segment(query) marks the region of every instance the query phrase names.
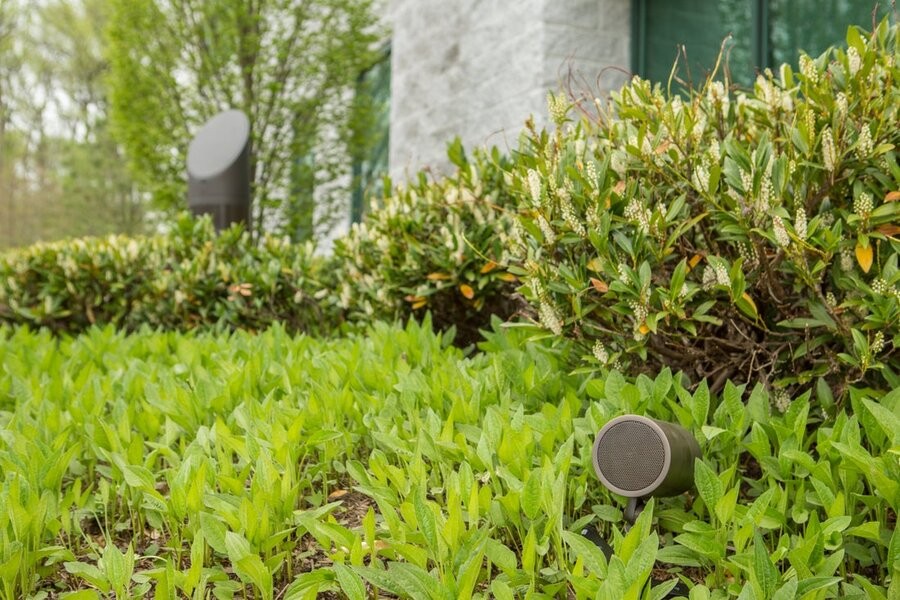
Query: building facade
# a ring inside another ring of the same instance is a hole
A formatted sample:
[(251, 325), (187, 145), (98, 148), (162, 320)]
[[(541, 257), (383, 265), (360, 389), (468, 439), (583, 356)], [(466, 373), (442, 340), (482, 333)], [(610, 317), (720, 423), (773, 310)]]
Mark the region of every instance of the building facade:
[(447, 172), (446, 144), (457, 135), (467, 148), (479, 145), (513, 149), (526, 118), (533, 114), (538, 122), (545, 121), (547, 93), (573, 82), (580, 91), (586, 86), (601, 97), (622, 85), (633, 73), (667, 84), (676, 57), (680, 56), (678, 75), (683, 82), (701, 83), (713, 65), (726, 37), (732, 82), (751, 86), (757, 70), (796, 61), (801, 50), (815, 56), (830, 45), (842, 43), (848, 25), (857, 24), (870, 29), (874, 20), (891, 12), (883, 0), (877, 13), (875, 0), (388, 0), (387, 16), (391, 30), (389, 113), (385, 113), (385, 135), (390, 139), (380, 165), (399, 181), (425, 167), (437, 173)]

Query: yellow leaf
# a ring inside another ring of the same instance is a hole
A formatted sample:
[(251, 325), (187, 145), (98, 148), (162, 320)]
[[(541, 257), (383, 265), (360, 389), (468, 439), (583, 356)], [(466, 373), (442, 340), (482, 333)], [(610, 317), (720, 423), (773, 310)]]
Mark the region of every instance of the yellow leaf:
[(449, 274), (438, 272), (434, 272), (427, 275), (426, 278), (431, 281), (435, 281), (448, 280), (452, 278)]
[(887, 202), (900, 201), (900, 191), (890, 191), (885, 197), (884, 201)]
[(426, 297), (411, 295), (407, 295), (404, 299), (408, 302), (413, 303), (417, 303), (421, 302), (426, 301)]
[(500, 280), (507, 282), (513, 283), (519, 280), (517, 278), (514, 274), (508, 273), (502, 273), (497, 276)]
[(689, 267), (688, 271), (693, 270), (696, 266), (702, 259), (702, 254), (698, 253), (693, 256), (688, 262), (688, 267)]
[(598, 257), (594, 257), (586, 264), (587, 268), (595, 272), (600, 273), (602, 270), (602, 263)]
[(427, 303), (427, 299), (422, 299), (412, 304), (412, 309), (416, 310), (417, 309), (424, 307)]
[(328, 500), (334, 500), (342, 497), (348, 494), (348, 490), (342, 489), (337, 489), (328, 495)]
[(498, 265), (497, 263), (491, 260), (482, 267), (480, 271), (481, 274), (484, 274), (488, 273), (497, 267)]
[(749, 304), (752, 309), (753, 314), (758, 316), (758, 310), (756, 305), (754, 301), (750, 295), (746, 292), (742, 293), (742, 298)]
[(855, 249), (855, 253), (858, 263), (864, 272), (868, 273), (872, 265), (873, 259), (873, 252), (872, 245), (870, 244), (864, 248), (862, 245), (857, 245)]
[(640, 333), (646, 335), (650, 330), (646, 323), (642, 323), (639, 327), (639, 329)]
[(606, 293), (609, 289), (607, 284), (601, 280), (594, 278), (590, 278), (591, 284), (598, 292), (602, 293)]
[(471, 300), (475, 295), (474, 291), (472, 287), (466, 284), (462, 284), (458, 287), (460, 291), (464, 297)]

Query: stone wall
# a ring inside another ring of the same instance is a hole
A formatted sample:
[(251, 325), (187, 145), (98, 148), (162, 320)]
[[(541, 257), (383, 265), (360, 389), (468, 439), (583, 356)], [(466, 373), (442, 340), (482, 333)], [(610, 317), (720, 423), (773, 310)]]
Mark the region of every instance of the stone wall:
[(545, 121), (547, 90), (559, 88), (572, 72), (576, 79), (596, 87), (601, 72), (599, 91), (603, 94), (625, 81), (630, 62), (630, 0), (392, 0), (388, 12), (392, 33), (392, 55), (390, 161), (391, 176), (397, 181), (425, 166), (442, 173), (447, 170), (446, 143), (458, 134), (466, 146), (495, 145), (505, 150), (514, 147), (525, 120), (532, 113), (540, 123)]

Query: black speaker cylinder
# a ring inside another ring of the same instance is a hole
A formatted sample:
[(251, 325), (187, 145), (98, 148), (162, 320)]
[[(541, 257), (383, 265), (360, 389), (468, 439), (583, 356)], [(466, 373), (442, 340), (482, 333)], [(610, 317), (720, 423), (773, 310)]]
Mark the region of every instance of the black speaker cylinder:
[(220, 231), (234, 223), (250, 224), (251, 185), (250, 160), (250, 123), (246, 115), (237, 109), (220, 113), (207, 121), (190, 143), (187, 156), (188, 178), (188, 206), (194, 215), (210, 215), (216, 229)]
[(694, 460), (701, 456), (699, 445), (690, 432), (677, 424), (654, 420), (640, 415), (624, 415), (610, 420), (597, 434), (593, 447), (592, 460), (595, 472), (603, 484), (611, 491), (622, 496), (636, 498), (650, 496), (671, 496), (679, 494), (693, 487)]

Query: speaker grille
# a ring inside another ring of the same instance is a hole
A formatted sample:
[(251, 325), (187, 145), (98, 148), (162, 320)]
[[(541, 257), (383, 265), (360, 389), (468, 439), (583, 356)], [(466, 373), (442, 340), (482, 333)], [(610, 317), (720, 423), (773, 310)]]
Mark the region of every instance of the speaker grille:
[(659, 434), (647, 424), (637, 421), (624, 421), (609, 428), (602, 436), (597, 447), (597, 466), (609, 483), (624, 491), (638, 491), (650, 486), (661, 474), (665, 461), (665, 448)]

